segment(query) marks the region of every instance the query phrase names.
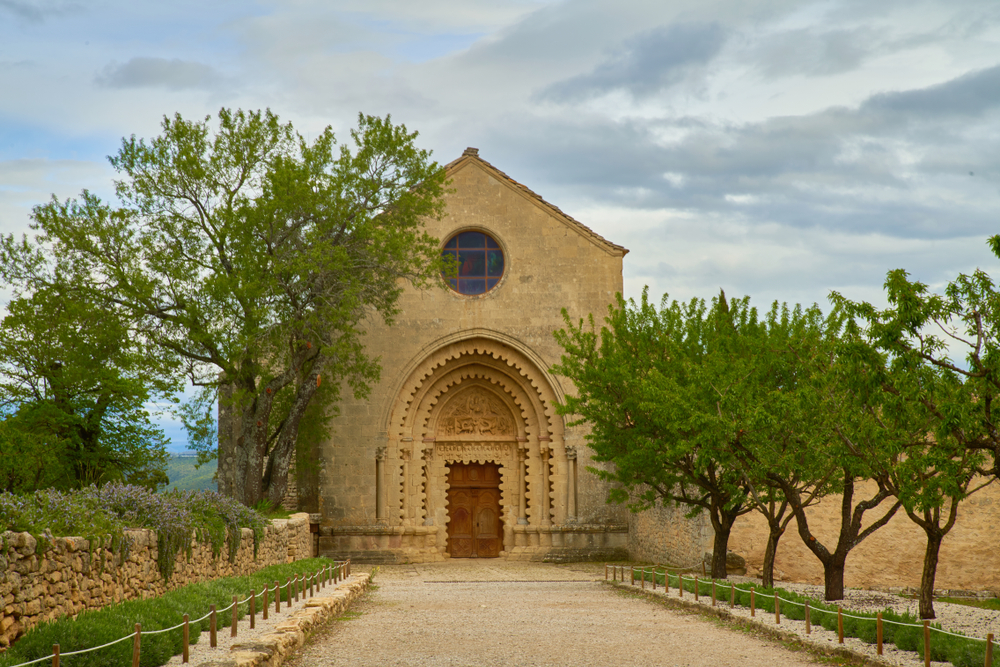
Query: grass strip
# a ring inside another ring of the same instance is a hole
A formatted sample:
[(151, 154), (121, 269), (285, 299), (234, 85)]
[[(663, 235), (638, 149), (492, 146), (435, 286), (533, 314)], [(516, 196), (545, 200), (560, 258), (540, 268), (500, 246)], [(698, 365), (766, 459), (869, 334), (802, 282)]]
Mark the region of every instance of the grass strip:
[[(837, 631), (837, 605), (781, 588), (769, 588), (754, 586), (755, 608), (762, 613), (774, 614), (774, 594), (793, 603), (781, 605), (781, 616), (794, 620), (805, 620), (804, 603), (809, 602), (812, 624), (833, 632)], [(949, 662), (956, 667), (980, 667), (985, 664), (986, 643), (978, 639), (933, 632), (931, 643), (931, 661)], [(895, 644), (897, 649), (916, 652), (923, 656), (923, 627), (907, 627), (896, 624), (922, 625), (922, 621), (909, 613), (900, 614), (888, 608), (882, 611), (884, 645)], [(875, 644), (877, 631), (876, 614), (848, 609), (844, 613), (863, 618), (843, 617), (844, 636), (856, 638), (870, 644)], [(730, 582), (716, 579), (716, 589), (720, 605), (727, 605), (730, 598)], [(737, 587), (735, 595), (735, 604), (750, 608), (750, 591)], [(710, 596), (712, 579), (698, 579), (699, 596)], [(658, 588), (664, 584), (664, 572), (651, 573), (651, 568), (646, 568), (645, 580), (649, 583), (655, 575)], [(693, 595), (695, 590), (695, 577), (688, 575), (683, 578), (684, 591)], [(679, 575), (669, 574), (670, 588), (675, 590), (679, 584)], [(931, 629), (944, 630), (939, 623), (932, 623)]]
[[(63, 654), (104, 644), (133, 633), (135, 623), (140, 623), (144, 632), (172, 627), (182, 622), (184, 613), (190, 616), (190, 644), (198, 643), (201, 632), (209, 629), (209, 619), (196, 623), (192, 622), (208, 613), (212, 604), (221, 609), (230, 605), (235, 594), (239, 600), (247, 599), (252, 589), (258, 593), (275, 581), (281, 582), (281, 600), (288, 601), (285, 580), (303, 573), (311, 574), (324, 567), (331, 566), (334, 561), (324, 558), (314, 558), (266, 567), (248, 576), (229, 577), (187, 585), (168, 592), (160, 597), (127, 601), (95, 610), (81, 612), (76, 618), (64, 617), (35, 626), (0, 656), (0, 667), (8, 667), (51, 655), (53, 645), (58, 643)], [(174, 631), (142, 636), (140, 666), (145, 667), (161, 667), (172, 657), (183, 652), (182, 628)], [(131, 664), (133, 645), (129, 640), (100, 650), (63, 659), (62, 664), (71, 667), (100, 667)], [(217, 614), (217, 627), (230, 627), (231, 612)], [(242, 619), (248, 612), (249, 602), (239, 605), (238, 619)], [(268, 595), (273, 614), (274, 597), (273, 592)], [(262, 601), (258, 599), (256, 607), (260, 614)]]

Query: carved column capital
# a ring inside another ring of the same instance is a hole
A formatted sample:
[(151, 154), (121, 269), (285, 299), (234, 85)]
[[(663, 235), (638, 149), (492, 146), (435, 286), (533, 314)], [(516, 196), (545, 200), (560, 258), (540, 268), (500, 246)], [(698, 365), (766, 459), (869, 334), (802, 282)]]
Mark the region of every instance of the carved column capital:
[(577, 458), (577, 448), (574, 446), (566, 446), (565, 449), (567, 459), (574, 460)]
[(376, 460), (381, 461), (385, 461), (387, 454), (387, 446), (381, 446), (376, 449)]

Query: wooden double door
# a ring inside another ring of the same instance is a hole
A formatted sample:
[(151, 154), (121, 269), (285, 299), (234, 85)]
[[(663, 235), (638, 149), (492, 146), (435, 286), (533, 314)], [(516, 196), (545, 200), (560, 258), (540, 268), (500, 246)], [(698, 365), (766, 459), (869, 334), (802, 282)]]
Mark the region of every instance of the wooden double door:
[(502, 524), (500, 510), (500, 480), (499, 465), (495, 463), (453, 463), (450, 467), (448, 478), (449, 483), (448, 498), (449, 522), (447, 527), (448, 539), (448, 552), (451, 557), (493, 558), (498, 557), (502, 548)]

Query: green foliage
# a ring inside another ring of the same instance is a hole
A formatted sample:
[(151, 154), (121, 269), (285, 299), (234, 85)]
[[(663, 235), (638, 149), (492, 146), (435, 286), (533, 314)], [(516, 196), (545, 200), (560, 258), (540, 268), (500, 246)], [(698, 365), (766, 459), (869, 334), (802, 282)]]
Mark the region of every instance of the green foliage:
[(578, 392), (567, 396), (558, 412), (578, 417), (572, 424), (587, 423), (592, 427), (588, 439), (596, 461), (613, 465), (594, 469), (598, 476), (613, 483), (608, 499), (628, 503), (631, 511), (640, 511), (660, 502), (685, 506), (691, 514), (707, 510), (716, 533), (715, 575), (724, 576), (725, 543), (734, 519), (748, 511), (746, 479), (733, 454), (733, 443), (743, 437), (755, 405), (748, 397), (755, 390), (744, 382), (753, 359), (746, 349), (761, 327), (747, 299), (727, 301), (723, 293), (708, 306), (698, 299), (684, 305), (664, 298), (659, 309), (649, 302), (647, 290), (639, 303), (618, 296), (598, 333), (594, 321), (573, 323), (564, 310), (565, 328), (554, 334), (564, 353), (552, 372), (571, 378)]
[(143, 407), (154, 397), (170, 392), (171, 384), (157, 380), (162, 369), (157, 359), (145, 356), (129, 333), (129, 320), (116, 310), (102, 307), (80, 291), (64, 283), (43, 287), (23, 283), (12, 266), (13, 240), (7, 237), (0, 246), (0, 275), (13, 283), (15, 297), (7, 306), (7, 314), (0, 323), (0, 456), (0, 489), (13, 492), (28, 492), (50, 486), (67, 489), (115, 480), (155, 488), (165, 483), (165, 439)]
[[(4, 667), (51, 655), (52, 644), (59, 644), (62, 653), (91, 648), (120, 638), (134, 632), (134, 623), (140, 623), (143, 631), (164, 629), (180, 624), (185, 613), (193, 620), (207, 614), (212, 603), (220, 609), (229, 605), (234, 594), (241, 600), (249, 596), (251, 589), (260, 592), (276, 580), (284, 583), (287, 578), (331, 565), (332, 561), (316, 558), (267, 567), (250, 576), (225, 578), (181, 587), (156, 598), (128, 601), (98, 610), (81, 612), (76, 618), (64, 617), (36, 626), (16, 642), (6, 653), (0, 654), (0, 667)], [(158, 667), (182, 651), (182, 630), (142, 636), (140, 665), (144, 667)], [(125, 641), (110, 647), (65, 659), (75, 667), (96, 667), (131, 664), (132, 641)], [(190, 625), (190, 640), (192, 644), (198, 641), (200, 632), (209, 630), (209, 619)], [(217, 617), (219, 627), (229, 627), (232, 613), (219, 613)], [(238, 619), (244, 618), (248, 612), (249, 602), (238, 606)], [(286, 591), (282, 588), (282, 599), (287, 600)], [(258, 599), (257, 610), (261, 609), (262, 600)]]
[(363, 398), (379, 375), (379, 361), (367, 355), (363, 343), (364, 319), (375, 316), (390, 324), (397, 311), (397, 301), (407, 281), (420, 287), (439, 285), (442, 266), (437, 241), (424, 232), (423, 219), (443, 213), (444, 171), (415, 145), (416, 134), (386, 118), (360, 115), (349, 145), (338, 145), (328, 127), (310, 144), (270, 111), (247, 112), (222, 109), (216, 121), (164, 117), (161, 135), (150, 140), (127, 138), (110, 162), (121, 177), (115, 184), (119, 206), (109, 205), (86, 191), (79, 200), (52, 201), (34, 210), (35, 241), (4, 239), (2, 255), (11, 275), (38, 292), (64, 277), (95, 276), (95, 280), (71, 279), (70, 286), (101, 307), (123, 313), (129, 328), (151, 354), (177, 366), (206, 392), (182, 412), (193, 446), (212, 459), (217, 440), (209, 407), (217, 401), (229, 415), (221, 438), (228, 443), (234, 423), (243, 431), (235, 471), (223, 471), (223, 490), (251, 506), (263, 497), (283, 498), (289, 464), (304, 419), (311, 434), (322, 430), (345, 389)]

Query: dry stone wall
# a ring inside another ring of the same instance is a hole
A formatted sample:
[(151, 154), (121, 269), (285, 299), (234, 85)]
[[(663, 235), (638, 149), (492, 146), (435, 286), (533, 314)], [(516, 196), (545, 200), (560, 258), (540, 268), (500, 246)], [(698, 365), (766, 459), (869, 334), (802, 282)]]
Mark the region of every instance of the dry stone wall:
[(255, 557), (252, 530), (243, 528), (239, 546), (231, 562), (227, 543), (217, 558), (213, 556), (211, 545), (192, 540), (191, 557), (178, 554), (174, 571), (169, 581), (164, 581), (157, 564), (158, 552), (156, 534), (148, 530), (128, 531), (131, 545), (127, 553), (114, 553), (109, 549), (91, 549), (87, 539), (76, 537), (57, 538), (40, 550), (36, 538), (27, 533), (4, 532), (0, 537), (0, 647), (5, 648), (34, 625), (64, 615), (71, 615), (125, 600), (153, 597), (187, 584), (223, 577), (249, 574), (265, 566), (312, 557), (314, 540), (307, 514), (297, 514), (286, 520), (276, 520), (266, 528)]

